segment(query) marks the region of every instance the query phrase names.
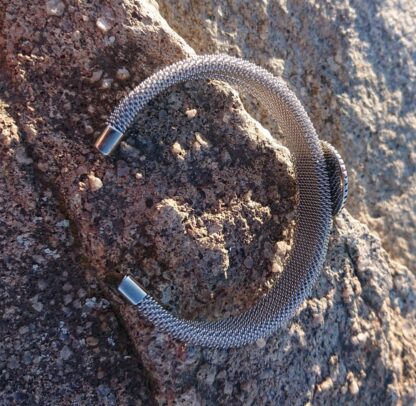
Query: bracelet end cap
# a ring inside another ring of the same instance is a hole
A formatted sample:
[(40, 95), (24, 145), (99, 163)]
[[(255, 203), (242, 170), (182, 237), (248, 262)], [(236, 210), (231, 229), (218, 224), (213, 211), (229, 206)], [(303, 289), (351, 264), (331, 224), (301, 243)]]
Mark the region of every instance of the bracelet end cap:
[(101, 152), (105, 156), (110, 155), (115, 149), (122, 139), (124, 134), (115, 128), (108, 124), (107, 126), (94, 144), (97, 150)]
[(147, 295), (147, 294), (137, 282), (133, 278), (129, 276), (125, 276), (122, 280), (118, 287), (118, 290), (131, 304), (136, 305), (140, 303)]

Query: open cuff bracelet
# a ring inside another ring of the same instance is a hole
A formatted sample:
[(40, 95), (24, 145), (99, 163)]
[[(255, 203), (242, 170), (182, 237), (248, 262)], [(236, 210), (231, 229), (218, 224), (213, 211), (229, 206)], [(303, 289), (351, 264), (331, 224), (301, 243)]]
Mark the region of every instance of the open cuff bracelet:
[(108, 120), (108, 125), (95, 144), (97, 149), (104, 155), (109, 155), (116, 147), (140, 110), (153, 98), (174, 84), (190, 80), (209, 79), (222, 80), (249, 92), (265, 105), (285, 135), (285, 144), (289, 148), (293, 162), (298, 195), (293, 245), (281, 275), (266, 295), (262, 297), (249, 309), (235, 316), (213, 321), (195, 321), (178, 318), (166, 310), (155, 300), (130, 276), (124, 276), (117, 290), (145, 317), (163, 331), (184, 342), (211, 347), (225, 348), (242, 346), (269, 335), (284, 325), (291, 319), (302, 302), (306, 299), (322, 268), (326, 255), (332, 219), (345, 205), (348, 192), (348, 178), (345, 166), (339, 154), (331, 144), (319, 140), (312, 123), (300, 102), (284, 82), (264, 69), (244, 60), (226, 55), (206, 55), (192, 57), (164, 68), (146, 79), (121, 101)]

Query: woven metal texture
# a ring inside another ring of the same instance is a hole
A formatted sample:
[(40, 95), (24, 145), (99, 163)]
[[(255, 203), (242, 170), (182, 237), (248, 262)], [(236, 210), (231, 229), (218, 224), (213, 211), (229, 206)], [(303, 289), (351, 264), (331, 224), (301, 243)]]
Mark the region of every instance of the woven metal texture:
[(305, 110), (295, 95), (281, 79), (275, 77), (264, 69), (244, 60), (224, 55), (207, 55), (194, 57), (176, 63), (157, 72), (137, 86), (118, 106), (107, 123), (124, 133), (134, 120), (138, 112), (154, 97), (174, 84), (188, 80), (207, 79), (217, 79), (225, 81), (252, 94), (267, 107), (271, 115), (275, 119), (285, 136), (285, 144), (289, 148), (294, 165), (298, 196), (293, 246), (283, 271), (273, 287), (248, 310), (236, 316), (214, 321), (194, 321), (177, 318), (148, 296), (136, 306), (142, 315), (151, 321), (161, 330), (170, 334), (177, 339), (190, 343), (219, 348), (238, 347), (270, 335), (288, 322), (308, 295), (321, 270), (327, 252), (328, 238), (332, 222), (332, 210), (330, 181), (322, 147), (315, 130)]
[(329, 143), (325, 141), (321, 141), (321, 144), (323, 151), (329, 177), (332, 208), (332, 212), (333, 216), (337, 215), (345, 205), (348, 197), (348, 174), (343, 160), (337, 150)]

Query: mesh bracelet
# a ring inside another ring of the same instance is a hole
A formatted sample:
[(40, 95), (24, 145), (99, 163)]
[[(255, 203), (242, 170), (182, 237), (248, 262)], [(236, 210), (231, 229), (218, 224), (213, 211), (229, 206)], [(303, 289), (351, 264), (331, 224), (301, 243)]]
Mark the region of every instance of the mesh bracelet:
[(224, 55), (206, 55), (192, 57), (164, 68), (146, 79), (121, 101), (108, 120), (108, 125), (95, 144), (102, 154), (109, 155), (116, 147), (140, 110), (154, 97), (174, 84), (190, 80), (209, 79), (222, 80), (249, 92), (265, 105), (276, 120), (285, 136), (285, 144), (289, 148), (293, 162), (298, 195), (293, 245), (281, 275), (266, 295), (262, 297), (249, 309), (235, 316), (213, 321), (195, 321), (178, 318), (163, 308), (130, 276), (125, 276), (118, 287), (119, 292), (139, 310), (140, 314), (152, 322), (161, 330), (182, 341), (210, 347), (225, 348), (241, 346), (271, 334), (288, 322), (308, 295), (319, 274), (326, 256), (329, 234), (332, 223), (332, 216), (338, 213), (345, 204), (348, 192), (348, 178), (344, 163), (335, 148), (328, 143), (319, 140), (310, 119), (299, 101), (283, 80), (275, 77), (264, 69), (244, 60)]

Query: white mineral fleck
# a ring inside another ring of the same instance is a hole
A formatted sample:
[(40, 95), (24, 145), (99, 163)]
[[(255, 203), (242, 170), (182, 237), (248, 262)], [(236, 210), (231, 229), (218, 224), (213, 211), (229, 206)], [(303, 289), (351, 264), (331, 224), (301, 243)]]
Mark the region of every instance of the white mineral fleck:
[(202, 134), (198, 132), (195, 132), (195, 136), (196, 140), (201, 146), (202, 147), (207, 147), (209, 145), (207, 141), (203, 138)]
[(119, 68), (116, 73), (116, 78), (119, 80), (125, 80), (129, 79), (130, 75), (129, 71), (125, 68), (123, 67), (124, 68)]
[(333, 386), (333, 379), (332, 381), (331, 377), (329, 377), (323, 381), (318, 387), (318, 390), (321, 392), (330, 390)]
[(75, 41), (77, 41), (81, 39), (81, 32), (78, 30), (77, 30), (73, 32), (72, 37)]
[(171, 150), (173, 154), (179, 157), (182, 157), (186, 153), (185, 151), (179, 143), (180, 142), (175, 142), (172, 146)]
[(96, 24), (99, 29), (104, 33), (106, 33), (112, 28), (112, 24), (110, 20), (105, 17), (101, 17), (97, 19)]
[(57, 16), (62, 16), (65, 10), (65, 6), (64, 3), (58, 0), (48, 0), (46, 4), (46, 8), (47, 12), (48, 15)]
[(354, 378), (349, 384), (349, 391), (352, 395), (356, 395), (359, 391), (359, 387), (356, 380)]
[(101, 88), (104, 89), (110, 89), (113, 81), (113, 79), (109, 78), (105, 78), (107, 79), (103, 79), (102, 82)]
[(100, 189), (103, 185), (101, 179), (93, 175), (88, 175), (89, 185), (92, 192), (94, 192)]
[(197, 109), (190, 109), (185, 112), (185, 113), (187, 117), (187, 118), (191, 120), (192, 119), (196, 116), (197, 112)]

